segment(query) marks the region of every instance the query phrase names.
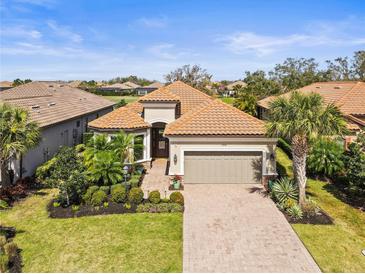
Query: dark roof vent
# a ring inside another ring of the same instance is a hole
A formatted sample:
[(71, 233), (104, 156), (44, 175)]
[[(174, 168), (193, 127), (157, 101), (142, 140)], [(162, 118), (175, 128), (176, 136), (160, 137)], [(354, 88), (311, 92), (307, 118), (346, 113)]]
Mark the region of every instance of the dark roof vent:
[(317, 89), (320, 89), (322, 87), (320, 86), (316, 86)]
[(41, 107), (38, 105), (34, 105), (30, 107), (32, 107), (32, 109), (39, 109)]
[(55, 102), (51, 102), (47, 105), (50, 107), (56, 105), (56, 103)]
[(341, 89), (341, 87), (339, 86), (335, 86), (334, 89)]

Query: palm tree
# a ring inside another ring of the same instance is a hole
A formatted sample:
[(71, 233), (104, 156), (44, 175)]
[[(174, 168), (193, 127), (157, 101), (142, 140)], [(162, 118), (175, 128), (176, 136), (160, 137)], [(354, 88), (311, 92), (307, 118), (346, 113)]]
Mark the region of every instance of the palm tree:
[(135, 155), (134, 151), (136, 151), (143, 148), (143, 145), (136, 142), (135, 141), (135, 136), (132, 134), (127, 134), (123, 131), (121, 131), (116, 135), (115, 135), (111, 143), (111, 146), (114, 152), (119, 156), (121, 163), (133, 163), (135, 160)]
[(267, 125), (267, 133), (269, 136), (282, 137), (291, 141), (293, 158), (294, 174), (296, 182), (299, 188), (299, 205), (304, 205), (306, 200), (305, 189), (307, 180), (306, 175), (306, 161), (309, 149), (308, 147), (309, 141), (314, 137), (341, 135), (346, 131), (346, 123), (341, 114), (340, 110), (332, 104), (324, 106), (322, 98), (319, 94), (312, 93), (308, 95), (304, 95), (298, 92), (293, 92), (289, 98), (283, 97), (278, 98), (270, 104), (270, 119)]
[(91, 165), (94, 158), (99, 152), (111, 150), (111, 145), (106, 134), (99, 134), (95, 135), (87, 142), (86, 147), (83, 153), (84, 161), (86, 167), (88, 167)]
[(241, 89), (238, 96), (234, 101), (233, 106), (249, 114), (254, 116), (257, 114), (256, 109), (257, 98), (256, 97), (254, 94), (248, 91), (245, 91), (245, 89)]
[(96, 154), (92, 162), (87, 171), (88, 177), (93, 181), (107, 185), (111, 185), (117, 183), (123, 179), (123, 171), (122, 164), (116, 156), (112, 151), (101, 151)]
[[(37, 146), (40, 140), (40, 131), (38, 126), (35, 122), (31, 122), (29, 118), (29, 113), (24, 109), (12, 107), (6, 104), (0, 104), (0, 160), (2, 180), (2, 187), (10, 185), (10, 176), (8, 168), (11, 159), (21, 159), (24, 154), (29, 150)], [(20, 177), (22, 174), (22, 170), (20, 170)]]

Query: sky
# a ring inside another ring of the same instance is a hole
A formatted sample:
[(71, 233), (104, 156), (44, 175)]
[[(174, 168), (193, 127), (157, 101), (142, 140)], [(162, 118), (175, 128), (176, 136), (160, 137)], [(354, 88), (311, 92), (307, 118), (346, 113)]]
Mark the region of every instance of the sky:
[(268, 71), (288, 57), (312, 57), (322, 64), (327, 60), (342, 56), (352, 56), (355, 50), (365, 50), (365, 0), (298, 1), (222, 0), (218, 1), (188, 0), (64, 0), (0, 0), (0, 80), (9, 80), (29, 78), (35, 80), (106, 80), (119, 76), (135, 75), (161, 81), (165, 74), (185, 64), (198, 64), (212, 74), (214, 80), (233, 80), (243, 78), (245, 71), (263, 70)]

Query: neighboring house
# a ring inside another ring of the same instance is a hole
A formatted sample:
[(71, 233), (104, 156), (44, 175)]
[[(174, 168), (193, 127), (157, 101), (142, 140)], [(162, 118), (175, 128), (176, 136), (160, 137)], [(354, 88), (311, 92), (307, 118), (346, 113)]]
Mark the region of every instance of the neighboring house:
[(146, 86), (138, 87), (136, 90), (138, 95), (140, 96), (145, 95), (164, 86), (162, 83), (155, 81), (157, 82), (155, 82), (151, 84)]
[(6, 90), (12, 88), (14, 87), (12, 86), (13, 82), (7, 81), (1, 81), (0, 84), (0, 91)]
[(180, 81), (158, 89), (142, 97), (136, 102), (115, 110), (89, 123), (89, 128), (97, 133), (103, 132), (112, 135), (121, 130), (134, 134), (137, 139), (144, 144), (143, 153), (139, 153), (138, 162), (149, 162), (155, 158), (169, 158), (168, 175), (184, 175), (184, 183), (258, 183), (276, 174), (275, 155), (276, 138), (266, 138), (264, 122), (214, 98)]
[(226, 86), (227, 93), (225, 93), (229, 96), (234, 96), (236, 94), (236, 90), (240, 88), (246, 87), (248, 85), (245, 82), (241, 81), (236, 81)]
[(78, 144), (82, 141), (82, 135), (87, 129), (87, 123), (113, 110), (113, 103), (108, 100), (96, 95), (63, 84), (47, 82), (32, 82), (1, 92), (0, 95), (0, 102), (5, 103), (28, 110), (32, 121), (36, 121), (40, 127), (42, 140), (38, 146), (30, 151), (23, 157), (22, 162), (18, 161), (13, 162), (12, 167), (15, 171), (15, 178), (19, 177), (20, 173), (20, 165), (22, 165), (23, 176), (32, 175), (38, 166), (51, 158), (58, 150), (62, 146), (72, 146)]
[[(351, 142), (356, 136), (356, 135), (360, 130), (365, 128), (365, 82), (345, 81), (334, 82), (320, 82), (309, 85), (297, 90), (305, 94), (316, 93), (322, 96), (324, 103), (338, 106), (347, 122), (347, 127), (350, 131), (350, 135), (345, 137), (345, 143)], [(271, 96), (258, 101), (258, 115), (260, 119), (268, 119), (269, 113), (269, 105), (277, 96)], [(289, 97), (292, 92), (289, 92), (279, 96)]]
[(106, 85), (99, 87), (98, 88), (99, 91), (112, 91), (121, 93), (124, 92), (128, 91), (132, 91), (139, 87), (139, 85), (137, 85), (131, 82), (127, 82), (123, 83), (117, 83), (110, 85)]

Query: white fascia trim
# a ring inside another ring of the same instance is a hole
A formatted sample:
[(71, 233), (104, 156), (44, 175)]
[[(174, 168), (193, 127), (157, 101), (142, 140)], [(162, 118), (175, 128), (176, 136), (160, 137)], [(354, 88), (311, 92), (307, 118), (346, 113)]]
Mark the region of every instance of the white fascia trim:
[(205, 141), (203, 142), (208, 143), (238, 143), (236, 142), (243, 143), (268, 143), (273, 144), (277, 143), (278, 139), (277, 138), (259, 137), (248, 137), (238, 136), (234, 137), (216, 136), (189, 136), (181, 137), (167, 136), (169, 135), (165, 136), (169, 139), (170, 143), (192, 143)]

